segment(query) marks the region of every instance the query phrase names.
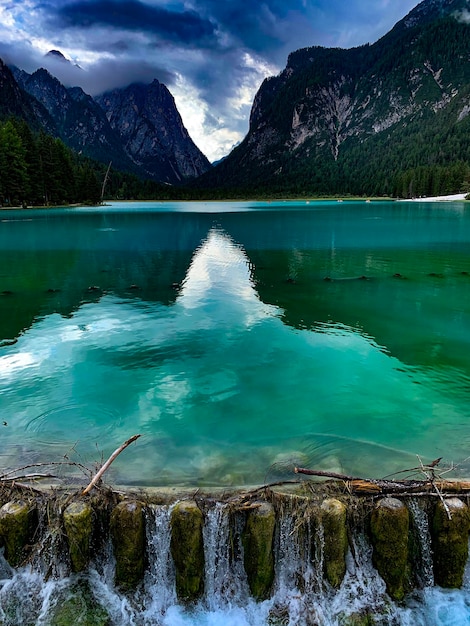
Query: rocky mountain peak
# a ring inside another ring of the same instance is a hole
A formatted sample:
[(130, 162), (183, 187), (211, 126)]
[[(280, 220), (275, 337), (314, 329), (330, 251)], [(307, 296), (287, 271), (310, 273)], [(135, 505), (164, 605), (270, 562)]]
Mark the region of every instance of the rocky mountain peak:
[(63, 54), (63, 53), (58, 50), (52, 50), (48, 51), (45, 55), (45, 57), (54, 58), (52, 59), (58, 60), (65, 63), (70, 63), (70, 62)]
[[(192, 141), (177, 110), (173, 97), (165, 86), (155, 79), (150, 85), (134, 84), (122, 89), (117, 89), (94, 99), (79, 87), (67, 88), (45, 68), (41, 68), (30, 74), (13, 67), (14, 76), (0, 59), (0, 115), (3, 99), (6, 112), (33, 121), (35, 125), (46, 126), (48, 131), (59, 137), (68, 145), (79, 152), (103, 162), (113, 161), (114, 167), (162, 182), (175, 183), (200, 175), (211, 167), (207, 159)], [(63, 56), (59, 51), (50, 51), (52, 56), (61, 60)]]
[(403, 168), (440, 162), (447, 163), (458, 158), (470, 160), (467, 136), (470, 130), (470, 2), (466, 0), (424, 0), (388, 33), (374, 44), (350, 49), (311, 47), (295, 51), (289, 55), (286, 67), (279, 75), (265, 80), (255, 97), (250, 118), (250, 129), (244, 141), (216, 169), (212, 177), (210, 173), (197, 184), (209, 186), (225, 179), (227, 187), (248, 187), (264, 189), (268, 181), (271, 189), (308, 189), (323, 193), (336, 193), (348, 190), (358, 193), (371, 193), (381, 185), (386, 189), (393, 189), (392, 180)]
[(163, 181), (171, 183), (180, 182), (187, 178), (198, 176), (211, 168), (207, 159), (192, 141), (183, 123), (172, 96), (166, 86), (155, 79), (148, 86), (137, 82), (122, 89), (116, 89), (101, 95), (95, 99), (104, 110), (112, 127), (121, 137), (126, 153), (151, 176)]
[(4, 118), (12, 116), (24, 119), (34, 128), (42, 127), (48, 132), (54, 132), (54, 124), (45, 108), (34, 98), (29, 95), (21, 86), (17, 81), (16, 76), (22, 73), (16, 68), (10, 69), (0, 58), (0, 117)]

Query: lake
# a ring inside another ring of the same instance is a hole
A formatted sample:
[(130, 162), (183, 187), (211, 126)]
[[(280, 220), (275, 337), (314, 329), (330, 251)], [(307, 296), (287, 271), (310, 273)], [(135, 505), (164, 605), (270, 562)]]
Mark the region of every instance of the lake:
[(112, 203), (103, 207), (0, 212), (0, 468), (14, 468), (35, 463), (62, 462), (52, 470), (58, 476), (84, 476), (81, 467), (93, 468), (130, 436), (139, 433), (142, 437), (119, 456), (105, 477), (109, 483), (128, 485), (239, 486), (293, 478), (295, 465), (365, 477), (381, 477), (409, 468), (442, 456), (441, 465), (459, 464), (453, 475), (470, 477), (470, 210), (466, 202), (290, 202), (156, 203)]

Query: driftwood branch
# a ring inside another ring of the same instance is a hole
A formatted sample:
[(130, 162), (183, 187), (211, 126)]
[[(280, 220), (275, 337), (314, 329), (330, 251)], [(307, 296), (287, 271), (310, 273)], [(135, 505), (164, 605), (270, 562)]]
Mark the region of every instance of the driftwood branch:
[(420, 457), (417, 455), (421, 467), (421, 471), (430, 483), (437, 494), (443, 506), (447, 517), (450, 521), (452, 518), (451, 512), (440, 490), (435, 481), (436, 475), (435, 467), (440, 463), (441, 458), (439, 458), (434, 461), (428, 466), (424, 466)]
[(19, 480), (37, 480), (44, 479), (48, 478), (57, 479), (57, 476), (52, 474), (46, 473), (34, 473), (30, 474), (25, 474), (17, 476), (11, 477), (6, 477), (1, 479), (1, 482), (13, 483)]
[(442, 500), (442, 493), (449, 492), (453, 493), (470, 494), (470, 481), (435, 480), (434, 472), (424, 474), (428, 477), (424, 480), (403, 480), (397, 481), (382, 479), (364, 479), (336, 473), (317, 470), (313, 470), (295, 467), (294, 471), (298, 474), (328, 478), (344, 481), (347, 487), (351, 493), (360, 494), (381, 494), (420, 493), (420, 495), (434, 491), (438, 497)]
[(10, 470), (0, 475), (0, 482), (8, 481), (20, 477), (16, 476), (21, 472), (28, 469), (36, 468), (63, 467), (63, 466), (76, 467), (85, 473), (91, 474), (88, 468), (81, 464), (76, 462), (66, 461), (58, 461), (56, 462), (52, 462), (36, 463), (25, 465), (21, 467)]
[(313, 470), (302, 468), (295, 467), (294, 470), (295, 473), (313, 476), (319, 477), (323, 477), (332, 478), (345, 481), (360, 480), (359, 478), (355, 478), (351, 476), (346, 475), (333, 472), (322, 471), (318, 470)]
[(131, 437), (115, 450), (92, 479), (86, 488), (83, 490), (81, 495), (85, 495), (90, 492), (110, 466), (120, 453), (125, 449), (132, 443), (138, 439), (142, 435), (138, 434)]

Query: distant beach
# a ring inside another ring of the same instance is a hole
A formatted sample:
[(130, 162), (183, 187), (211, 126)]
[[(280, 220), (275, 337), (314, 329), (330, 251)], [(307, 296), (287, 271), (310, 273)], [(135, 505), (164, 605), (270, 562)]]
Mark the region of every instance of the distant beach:
[(465, 200), (467, 193), (460, 193), (458, 194), (454, 194), (441, 196), (429, 197), (424, 197), (414, 198), (410, 200), (405, 201), (422, 202), (428, 202), (451, 201), (456, 201)]

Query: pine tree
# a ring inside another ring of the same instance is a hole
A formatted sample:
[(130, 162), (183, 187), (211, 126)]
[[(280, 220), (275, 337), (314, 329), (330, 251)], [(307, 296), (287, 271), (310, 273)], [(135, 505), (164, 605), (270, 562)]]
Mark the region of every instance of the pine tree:
[(22, 140), (12, 121), (8, 120), (0, 128), (0, 185), (2, 192), (2, 204), (14, 205), (25, 202), (25, 195), (27, 184), (27, 176), (26, 153)]

